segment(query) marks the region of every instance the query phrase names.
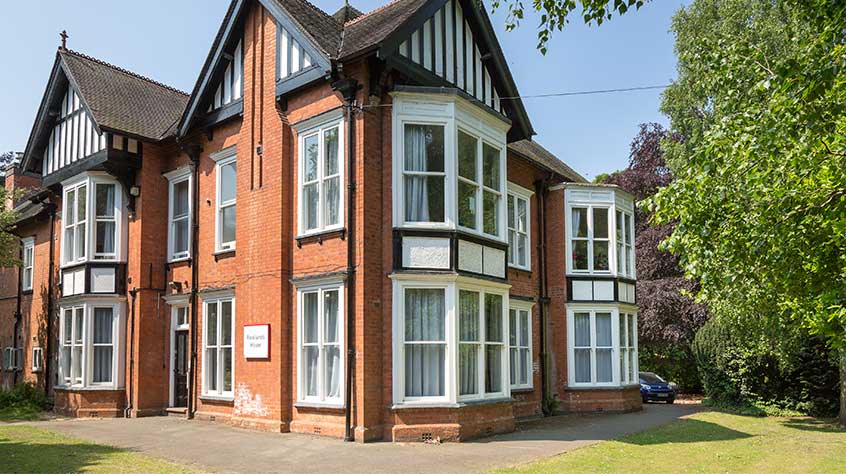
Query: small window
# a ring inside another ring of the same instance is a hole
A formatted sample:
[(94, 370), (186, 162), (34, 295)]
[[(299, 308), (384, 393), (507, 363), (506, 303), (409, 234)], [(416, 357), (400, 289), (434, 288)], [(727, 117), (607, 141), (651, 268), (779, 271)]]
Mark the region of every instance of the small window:
[(299, 195), (300, 233), (305, 234), (342, 227), (343, 223), (342, 197), (343, 177), (343, 156), (341, 144), (342, 126), (338, 121), (331, 124), (304, 132), (300, 141), (300, 191)]
[(116, 185), (111, 183), (95, 183), (95, 208), (96, 212), (95, 219), (95, 252), (94, 254), (96, 259), (114, 259), (116, 255), (116, 231), (117, 227), (116, 214)]
[(518, 191), (516, 185), (510, 185), (510, 190), (507, 197), (507, 218), (509, 249), (509, 265), (520, 269), (531, 270), (530, 227), (531, 218), (530, 211), (530, 198), (531, 194), (521, 189)]
[(606, 273), (610, 271), (610, 257), (609, 208), (605, 207), (583, 206), (572, 206), (570, 210), (570, 225), (571, 269), (576, 272), (593, 272)]
[(221, 252), (235, 249), (236, 233), (236, 199), (237, 177), (237, 164), (235, 154), (218, 162), (216, 167), (217, 175), (217, 240), (216, 251)]
[(203, 371), (203, 394), (229, 398), (233, 396), (233, 367), (235, 317), (234, 298), (227, 297), (205, 301)]
[(191, 178), (190, 169), (173, 177), (169, 181), (169, 232), (168, 236), (169, 256), (170, 261), (188, 258), (190, 254), (190, 234), (191, 192)]
[(113, 376), (114, 354), (114, 328), (115, 320), (113, 307), (95, 307), (93, 310), (92, 353), (93, 357), (92, 368), (92, 384), (110, 384), (114, 382)]
[(531, 332), (531, 310), (527, 308), (522, 308), (512, 302), (512, 307), (509, 311), (509, 345), (510, 379), (512, 389), (531, 388), (533, 384), (532, 375), (533, 364), (532, 357)]
[(344, 321), (342, 307), (343, 301), (341, 284), (318, 288), (301, 290), (299, 306), (299, 332), (300, 350), (299, 361), (300, 381), (300, 400), (322, 403), (342, 403), (344, 362), (343, 345), (343, 327)]
[(31, 291), (33, 287), (34, 250), (34, 239), (30, 238), (22, 240), (22, 287), (23, 291)]
[(36, 373), (41, 372), (43, 368), (43, 349), (37, 346), (32, 348), (32, 357), (31, 372)]
[(66, 189), (64, 195), (64, 208), (62, 218), (64, 230), (63, 239), (63, 247), (64, 263), (68, 264), (85, 260), (87, 244), (87, 181), (82, 184)]
[(172, 306), (173, 323), (175, 327), (180, 329), (185, 328), (189, 325), (188, 318), (188, 306)]
[(633, 278), (635, 273), (634, 270), (634, 253), (633, 249), (634, 243), (634, 227), (633, 218), (631, 213), (617, 210), (616, 214), (617, 262), (617, 273), (621, 276)]
[(444, 125), (404, 124), (404, 152), (402, 172), (403, 181), (405, 223), (445, 223), (445, 181), (446, 177), (445, 158)]
[(22, 370), (22, 349), (20, 348), (8, 347), (4, 349), (3, 366), (6, 371), (17, 371)]

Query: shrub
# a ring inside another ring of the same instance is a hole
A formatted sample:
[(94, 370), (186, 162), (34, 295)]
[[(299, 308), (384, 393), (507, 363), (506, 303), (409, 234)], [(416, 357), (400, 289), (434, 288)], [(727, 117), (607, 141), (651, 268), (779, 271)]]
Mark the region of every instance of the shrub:
[(40, 413), (48, 407), (48, 400), (43, 391), (30, 382), (22, 382), (8, 390), (0, 389), (0, 419), (27, 419), (36, 418)]

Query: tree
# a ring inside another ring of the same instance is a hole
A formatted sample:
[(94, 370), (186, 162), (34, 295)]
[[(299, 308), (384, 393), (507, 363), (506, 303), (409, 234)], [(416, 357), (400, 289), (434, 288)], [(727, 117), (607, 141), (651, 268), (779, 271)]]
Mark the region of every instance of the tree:
[[(531, 7), (540, 14), (540, 23), (538, 27), (538, 41), (537, 48), (544, 55), (547, 50), (547, 45), (554, 31), (561, 31), (568, 22), (571, 15), (581, 7), (581, 17), (586, 24), (594, 24), (600, 25), (605, 21), (611, 19), (614, 14), (621, 15), (633, 8), (637, 11), (647, 0), (533, 0)], [(523, 0), (503, 0), (507, 7), (506, 31), (510, 31), (518, 27), (525, 15), (525, 8)], [(502, 0), (492, 0), (492, 7), (494, 11), (504, 5)]]
[(840, 351), (840, 426), (846, 426), (846, 113), (846, 3), (832, 0), (696, 0), (675, 16), (672, 28), (676, 35), (679, 78), (665, 93), (662, 109), (670, 118), (672, 131), (683, 134), (685, 141), (666, 144), (668, 166), (676, 179), (649, 201), (656, 225), (677, 224), (663, 246), (678, 255), (687, 276), (700, 283), (699, 299), (720, 317), (767, 325), (789, 320), (824, 338), (831, 349)]
[[(710, 317), (704, 305), (696, 304), (690, 295), (699, 289), (695, 282), (685, 279), (677, 257), (659, 248), (659, 244), (672, 232), (673, 225), (651, 225), (648, 210), (636, 209), (636, 233), (635, 248), (637, 256), (637, 289), (639, 305), (639, 344), (644, 368), (654, 370), (672, 378), (686, 389), (698, 390), (700, 386), (691, 346), (696, 332)], [(679, 135), (672, 135), (658, 123), (640, 124), (639, 132), (632, 142), (629, 166), (625, 169), (606, 176), (603, 183), (616, 184), (633, 195), (636, 201), (641, 201), (653, 195), (672, 181), (672, 176), (666, 165), (661, 146), (662, 141), (680, 141)]]
[(16, 220), (16, 213), (7, 208), (7, 195), (5, 187), (3, 185), (3, 178), (2, 174), (5, 170), (6, 166), (14, 162), (16, 158), (16, 154), (10, 151), (0, 154), (0, 268), (12, 266), (18, 263), (18, 237), (10, 232)]

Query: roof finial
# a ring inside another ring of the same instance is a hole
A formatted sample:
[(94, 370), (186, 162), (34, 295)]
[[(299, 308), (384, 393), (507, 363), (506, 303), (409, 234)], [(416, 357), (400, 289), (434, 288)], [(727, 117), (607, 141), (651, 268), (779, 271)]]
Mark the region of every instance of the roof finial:
[(66, 50), (67, 49), (66, 45), (67, 41), (67, 39), (69, 36), (66, 31), (67, 30), (63, 30), (60, 34), (61, 40), (61, 45), (60, 49), (62, 50)]
[(350, 6), (349, 1), (350, 0), (344, 0), (344, 3), (345, 7), (349, 7)]

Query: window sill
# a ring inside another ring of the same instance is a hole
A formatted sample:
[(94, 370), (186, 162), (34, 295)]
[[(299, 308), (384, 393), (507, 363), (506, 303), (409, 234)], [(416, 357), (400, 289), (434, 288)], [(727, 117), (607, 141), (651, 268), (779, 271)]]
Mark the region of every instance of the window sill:
[(395, 404), (390, 407), (391, 410), (403, 410), (426, 409), (457, 409), (474, 406), (485, 405), (491, 405), (505, 403), (510, 403), (514, 401), (512, 397), (497, 397), (497, 398), (474, 400), (461, 401), (456, 403), (448, 402), (437, 402), (427, 403), (423, 402), (417, 403), (403, 403)]
[(323, 241), (339, 237), (342, 241), (346, 239), (346, 228), (343, 227), (337, 228), (302, 234), (298, 235), (295, 239), (297, 243), (297, 247), (301, 248), (304, 243), (316, 242), (322, 245)]
[(235, 247), (230, 249), (223, 249), (214, 251), (212, 254), (216, 261), (221, 259), (234, 257), (236, 253)]
[(201, 394), (199, 398), (204, 401), (225, 402), (234, 402), (234, 395), (225, 396), (221, 395)]
[(511, 393), (513, 394), (517, 394), (530, 393), (534, 392), (534, 388), (531, 386), (527, 387), (512, 387), (511, 389)]
[(167, 263), (170, 264), (176, 264), (178, 263), (189, 262), (191, 259), (190, 255), (185, 257), (181, 257), (177, 258), (169, 259)]
[(293, 407), (300, 409), (329, 410), (344, 410), (345, 406), (343, 403), (339, 404), (316, 402), (301, 401), (294, 403)]
[(55, 386), (53, 390), (66, 391), (74, 391), (72, 392), (81, 391), (119, 391), (124, 390), (124, 388), (113, 386), (69, 386), (65, 385), (63, 386)]
[(510, 264), (507, 265), (510, 270), (514, 270), (523, 272), (532, 273), (532, 272), (531, 268), (523, 267)]
[(633, 388), (639, 388), (639, 384), (629, 384), (627, 385), (610, 385), (588, 386), (576, 386), (570, 385), (565, 389), (572, 391), (581, 391), (604, 390), (606, 391), (611, 390), (625, 390)]

